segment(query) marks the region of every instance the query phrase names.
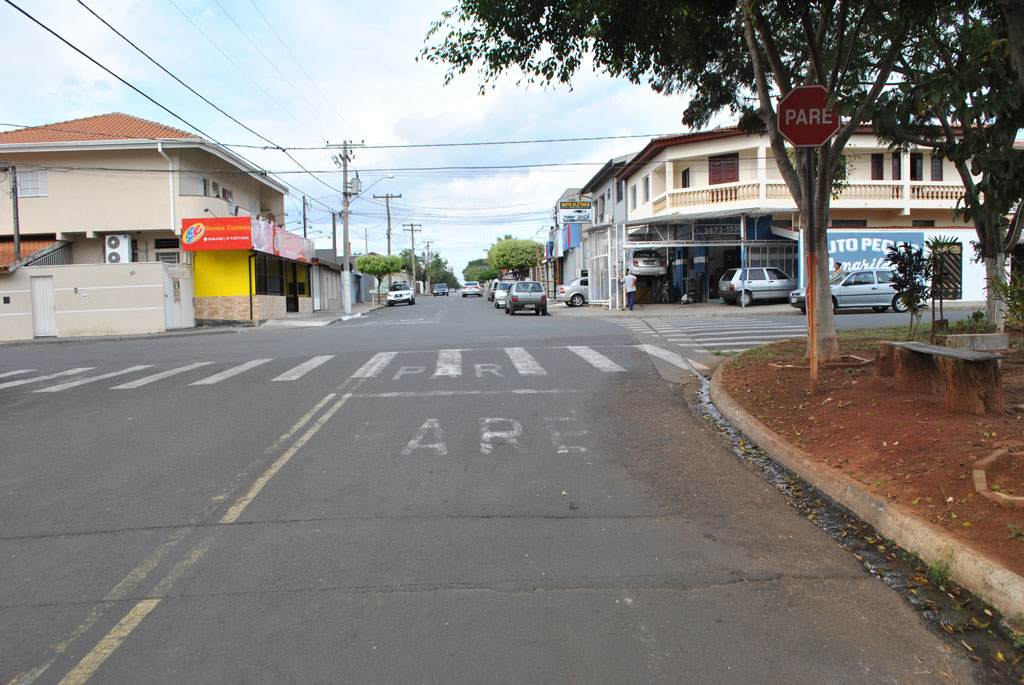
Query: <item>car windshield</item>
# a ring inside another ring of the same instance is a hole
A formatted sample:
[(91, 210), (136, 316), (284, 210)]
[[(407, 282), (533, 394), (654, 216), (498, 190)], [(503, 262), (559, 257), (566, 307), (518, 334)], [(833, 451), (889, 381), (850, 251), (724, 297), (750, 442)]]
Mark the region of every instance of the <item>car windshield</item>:
[(513, 285), (509, 282), (502, 282), (497, 285), (497, 290), (507, 290)]
[(434, 286), (435, 291), (436, 290), (447, 290), (447, 285), (445, 284), (439, 284)]
[(411, 287), (406, 283), (394, 283), (390, 289), (392, 291), (407, 290)]

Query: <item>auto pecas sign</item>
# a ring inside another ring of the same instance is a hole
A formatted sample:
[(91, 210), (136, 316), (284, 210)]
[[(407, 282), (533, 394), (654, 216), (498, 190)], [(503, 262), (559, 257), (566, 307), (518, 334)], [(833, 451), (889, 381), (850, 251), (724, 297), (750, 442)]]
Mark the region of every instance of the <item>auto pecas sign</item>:
[(201, 219), (183, 219), (182, 224), (182, 242), (184, 251), (230, 250), (252, 249), (251, 222), (250, 217), (212, 217)]
[(916, 249), (924, 246), (924, 232), (902, 231), (868, 232), (862, 231), (843, 231), (829, 230), (828, 235), (828, 250), (831, 262), (839, 262), (842, 269), (848, 271), (866, 269), (891, 269), (888, 259), (888, 250), (905, 242), (910, 244)]

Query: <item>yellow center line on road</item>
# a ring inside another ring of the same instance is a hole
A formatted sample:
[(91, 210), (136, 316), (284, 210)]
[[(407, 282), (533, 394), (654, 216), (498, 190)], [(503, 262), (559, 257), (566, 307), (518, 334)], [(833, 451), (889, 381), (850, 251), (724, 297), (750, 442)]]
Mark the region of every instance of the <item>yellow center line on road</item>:
[[(219, 533), (218, 531), (192, 548), (155, 587), (151, 598), (138, 602), (129, 612), (60, 682), (72, 685), (86, 682), (105, 661), (159, 604), (185, 572), (195, 565), (208, 550)], [(30, 672), (20, 674), (10, 681), (10, 685), (29, 685), (41, 676), (56, 660), (56, 656), (66, 651), (72, 642), (94, 624), (116, 600), (122, 599), (153, 570), (174, 545), (196, 528), (193, 524), (160, 546), (158, 550), (127, 574), (78, 627), (63, 641), (51, 647), (54, 657)], [(349, 391), (339, 399), (285, 452), (266, 469), (243, 496), (239, 498), (219, 520), (217, 524), (233, 524), (263, 488), (288, 462), (341, 408), (354, 393)], [(304, 427), (329, 401), (337, 396), (336, 392), (327, 395), (302, 417), (264, 453), (269, 454)], [(338, 392), (351, 382), (351, 377), (339, 385)], [(356, 379), (355, 388), (362, 384), (363, 379)]]

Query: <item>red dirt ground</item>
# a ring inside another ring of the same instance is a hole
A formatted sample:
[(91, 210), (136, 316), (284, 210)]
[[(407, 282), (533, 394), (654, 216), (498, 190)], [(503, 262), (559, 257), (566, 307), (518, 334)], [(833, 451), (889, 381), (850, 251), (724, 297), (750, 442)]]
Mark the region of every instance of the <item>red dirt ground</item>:
[[(943, 408), (942, 397), (894, 392), (892, 378), (879, 377), (874, 363), (864, 367), (820, 371), (818, 395), (810, 396), (808, 369), (779, 369), (768, 365), (773, 361), (802, 364), (806, 349), (804, 341), (792, 341), (753, 350), (732, 360), (723, 371), (724, 388), (753, 415), (813, 457), (953, 534), (972, 547), (1024, 575), (1024, 507), (1002, 506), (974, 492), (971, 465), (1006, 441), (1024, 441), (1024, 353), (1016, 344), (1023, 341), (1016, 333), (1011, 351), (1001, 366), (1006, 411), (982, 415), (953, 414)], [(1024, 496), (1024, 442), (1019, 451), (988, 473), (990, 483), (1005, 493)], [(840, 341), (841, 352), (874, 360), (878, 338)]]

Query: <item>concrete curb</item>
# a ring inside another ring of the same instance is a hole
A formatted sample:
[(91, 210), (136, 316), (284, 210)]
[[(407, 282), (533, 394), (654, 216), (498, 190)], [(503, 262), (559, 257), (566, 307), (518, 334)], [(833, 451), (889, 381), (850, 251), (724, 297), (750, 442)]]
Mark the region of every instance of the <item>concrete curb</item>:
[(812, 457), (781, 437), (751, 415), (728, 394), (721, 380), (722, 370), (729, 365), (724, 363), (714, 373), (710, 388), (710, 400), (730, 422), (774, 459), (798, 475), (824, 494), (871, 525), (884, 537), (893, 541), (931, 565), (944, 562), (949, 565), (950, 575), (956, 583), (978, 595), (1010, 619), (1024, 614), (1024, 578), (992, 559), (975, 551), (940, 528), (921, 519), (899, 505), (884, 500), (830, 467), (814, 461)]

